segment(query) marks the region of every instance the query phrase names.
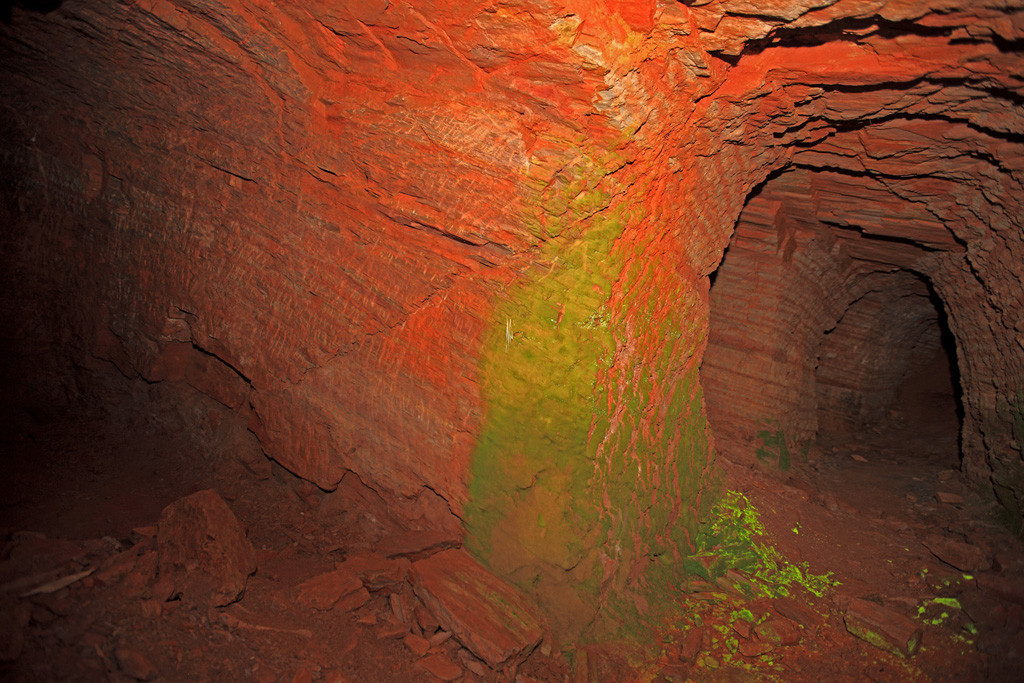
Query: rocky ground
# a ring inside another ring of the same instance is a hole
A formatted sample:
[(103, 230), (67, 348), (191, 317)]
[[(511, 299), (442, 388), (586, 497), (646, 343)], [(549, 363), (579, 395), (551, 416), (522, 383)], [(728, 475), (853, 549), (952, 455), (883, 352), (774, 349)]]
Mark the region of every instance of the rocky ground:
[[(797, 625), (788, 648), (777, 644), (756, 663), (740, 659), (742, 669), (753, 663), (756, 672), (782, 680), (963, 681), (1017, 681), (1024, 658), (1022, 611), (1024, 604), (1024, 553), (1020, 542), (1000, 525), (992, 508), (961, 484), (954, 469), (929, 469), (879, 449), (851, 448), (812, 468), (782, 480), (737, 467), (729, 478), (756, 505), (767, 530), (782, 553), (793, 562), (807, 562), (813, 571), (831, 572), (838, 585), (821, 598), (794, 592), (801, 609), (788, 614), (779, 606), (761, 611), (776, 620), (779, 613)], [(713, 640), (727, 652), (752, 648), (764, 638), (746, 636), (745, 624), (736, 636), (737, 620), (727, 610), (721, 623), (732, 628)], [(783, 622), (789, 632), (794, 624)]]
[[(0, 561), (0, 675), (6, 680), (181, 680), (336, 681), (565, 679), (570, 669), (542, 638), (541, 621), (516, 593), (469, 557), (450, 534), (414, 529), (391, 518), (385, 501), (352, 475), (329, 494), (264, 458), (251, 434), (226, 410), (199, 394), (191, 404), (178, 404), (156, 384), (141, 388), (126, 403), (148, 406), (148, 417), (122, 421), (103, 411), (79, 420), (50, 419), (44, 427), (30, 415), (10, 423), (3, 442), (9, 473), (4, 485)], [(202, 415), (199, 440), (183, 437), (182, 425)], [(493, 613), (498, 598), (503, 611)]]
[[(786, 472), (773, 465), (739, 466), (722, 453), (723, 489), (742, 493), (758, 510), (765, 540), (782, 552), (779, 562), (839, 581), (818, 598), (795, 581), (784, 596), (752, 570), (717, 573), (678, 588), (679, 619), (652, 627), (643, 646), (615, 642), (566, 648), (544, 632), (541, 620), (512, 590), (477, 564), (447, 535), (399, 527), (376, 494), (351, 476), (328, 494), (264, 459), (250, 434), (204, 398), (189, 406), (161, 406), (157, 384), (144, 400), (167, 411), (112, 429), (110, 420), (51, 421), (45, 429), (29, 418), (5, 438), (4, 449), (24, 457), (11, 460), (5, 488), (0, 556), (0, 674), (5, 680), (508, 681), (716, 680), (849, 681), (1014, 680), (1024, 660), (1024, 550), (992, 516), (992, 510), (961, 482), (948, 442), (899, 415), (884, 429), (794, 460)], [(182, 413), (205, 415), (207, 453), (197, 457), (194, 443), (175, 436)]]

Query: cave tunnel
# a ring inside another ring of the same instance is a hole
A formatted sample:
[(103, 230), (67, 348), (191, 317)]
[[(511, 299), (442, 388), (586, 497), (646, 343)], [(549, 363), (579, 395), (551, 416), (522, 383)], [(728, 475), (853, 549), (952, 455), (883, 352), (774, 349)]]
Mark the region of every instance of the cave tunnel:
[(812, 460), (837, 454), (899, 452), (899, 458), (938, 468), (960, 468), (959, 438), (963, 409), (955, 340), (949, 328), (944, 304), (920, 264), (935, 248), (899, 234), (898, 222), (910, 219), (905, 213), (863, 204), (852, 210), (888, 224), (884, 234), (873, 234), (852, 222), (857, 219), (849, 212), (840, 225), (821, 216), (835, 216), (835, 203), (861, 204), (850, 178), (798, 171), (775, 174), (748, 198), (721, 264), (712, 277), (709, 344), (702, 369), (711, 426), (720, 439), (720, 450), (749, 449), (759, 434), (779, 435)]
[[(959, 466), (959, 429), (962, 410), (956, 366), (956, 352), (942, 313), (942, 303), (934, 295), (923, 278), (902, 272), (883, 279), (884, 291), (872, 291), (851, 303), (833, 329), (826, 330), (815, 370), (818, 418), (816, 444), (824, 450), (865, 439), (869, 433), (888, 438), (893, 446), (903, 446), (909, 459), (916, 456), (939, 466)], [(882, 441), (873, 445), (884, 450)]]
[(0, 678), (7, 680), (578, 681), (789, 680), (1014, 680), (1024, 663), (1024, 9), (1020, 0), (508, 0), (365, 0), (348, 2), (27, 0), (0, 3), (0, 566)]

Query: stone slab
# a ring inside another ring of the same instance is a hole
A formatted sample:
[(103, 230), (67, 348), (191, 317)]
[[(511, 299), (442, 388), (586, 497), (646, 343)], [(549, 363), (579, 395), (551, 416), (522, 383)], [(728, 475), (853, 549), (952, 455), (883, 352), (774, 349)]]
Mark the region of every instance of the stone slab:
[(844, 619), (847, 630), (855, 636), (880, 648), (904, 657), (914, 656), (920, 645), (922, 633), (920, 624), (901, 614), (867, 600), (856, 598), (851, 600)]
[(298, 586), (298, 601), (305, 606), (324, 611), (331, 609), (341, 599), (363, 588), (363, 584), (355, 573), (342, 568), (310, 578)]
[(379, 554), (366, 551), (360, 551), (349, 556), (335, 567), (339, 569), (346, 569), (356, 574), (368, 591), (373, 592), (396, 586), (405, 582), (407, 578), (410, 563), (406, 558), (389, 559)]
[(805, 604), (788, 597), (775, 598), (772, 603), (776, 612), (784, 617), (788, 618), (809, 629), (817, 628), (822, 625), (824, 621), (824, 617), (809, 606)]
[(434, 654), (424, 658), (419, 661), (419, 665), (429, 671), (433, 676), (442, 681), (454, 681), (462, 677), (463, 673), (463, 669), (456, 663), (442, 654)]
[(926, 548), (937, 558), (947, 564), (961, 571), (974, 572), (985, 570), (991, 567), (991, 563), (986, 555), (980, 548), (961, 541), (938, 535), (930, 535), (922, 541)]
[(521, 661), (538, 645), (543, 635), (543, 621), (536, 610), (518, 590), (494, 575), (462, 549), (451, 549), (412, 564), (411, 573), (415, 593), (433, 613), (443, 628), (451, 633), (468, 649), (493, 668)]
[(759, 641), (769, 643), (775, 646), (793, 646), (799, 644), (802, 636), (799, 626), (795, 622), (783, 617), (776, 617), (763, 622), (757, 625), (754, 630), (756, 636)]

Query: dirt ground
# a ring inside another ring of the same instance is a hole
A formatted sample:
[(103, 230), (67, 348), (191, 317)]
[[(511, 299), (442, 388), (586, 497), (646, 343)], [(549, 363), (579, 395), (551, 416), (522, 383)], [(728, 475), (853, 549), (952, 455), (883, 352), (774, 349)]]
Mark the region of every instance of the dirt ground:
[[(158, 384), (138, 387), (117, 414), (134, 415), (129, 422), (101, 413), (71, 421), (18, 417), (0, 442), (5, 462), (0, 530), (0, 675), (4, 680), (341, 681), (515, 680), (520, 681), (865, 681), (1011, 681), (1024, 665), (1024, 546), (994, 519), (994, 510), (961, 481), (956, 453), (956, 418), (948, 394), (929, 386), (924, 376), (908, 411), (894, 412), (885, 423), (861, 434), (848, 435), (793, 461), (788, 469), (750, 463), (741, 453), (719, 453), (725, 489), (742, 492), (757, 507), (768, 537), (789, 561), (832, 576), (839, 584), (819, 598), (796, 586), (788, 597), (747, 594), (742, 571), (680, 587), (678, 600), (685, 618), (652, 629), (647, 647), (610, 643), (581, 646), (565, 655), (544, 643), (517, 669), (493, 670), (430, 617), (405, 580), (403, 566), (451, 544), (428, 535), (407, 535), (395, 551), (398, 530), (372, 492), (348, 477), (337, 492), (325, 493), (268, 461), (243, 425), (210, 400), (173, 401)], [(164, 507), (183, 496), (211, 486), (228, 502), (256, 550), (258, 568), (240, 600), (224, 608), (203, 607), (161, 597), (154, 563), (155, 525)], [(377, 569), (361, 575), (367, 595), (330, 609), (316, 609), (303, 602), (298, 586), (359, 557)], [(884, 633), (880, 647), (850, 633), (866, 618)], [(203, 425), (197, 437), (182, 437), (185, 423)], [(905, 644), (911, 637), (913, 655), (889, 652)], [(127, 409), (146, 405), (144, 414)]]
[[(762, 520), (781, 552), (794, 563), (806, 562), (814, 572), (832, 572), (839, 585), (821, 600), (804, 593), (804, 601), (824, 618), (822, 627), (790, 649), (780, 649), (773, 672), (759, 671), (754, 678), (777, 676), (779, 680), (968, 681), (1017, 681), (1024, 666), (1024, 544), (1002, 525), (995, 508), (964, 482), (959, 469), (958, 418), (947, 358), (940, 354), (906, 378), (894, 409), (880, 423), (849, 433), (827, 435), (809, 454), (794, 453), (787, 472), (773, 466), (741, 467), (729, 459), (743, 461), (742, 454), (721, 452), (718, 463), (726, 475), (726, 487), (745, 493), (761, 513)], [(909, 619), (921, 628), (920, 648), (911, 657), (898, 656), (853, 637), (847, 627), (851, 604), (865, 605), (858, 600), (881, 606), (896, 623)]]

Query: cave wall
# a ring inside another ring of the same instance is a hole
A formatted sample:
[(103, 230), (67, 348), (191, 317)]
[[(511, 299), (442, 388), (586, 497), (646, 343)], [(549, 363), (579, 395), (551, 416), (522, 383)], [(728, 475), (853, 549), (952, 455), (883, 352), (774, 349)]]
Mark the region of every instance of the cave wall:
[[(749, 197), (715, 282), (711, 339), (702, 372), (716, 434), (738, 452), (752, 453), (765, 433), (781, 432), (799, 450), (823, 436), (874, 425), (890, 410), (902, 377), (940, 348), (938, 316), (951, 331), (966, 413), (960, 436), (964, 470), (983, 488), (999, 491), (1004, 504), (1020, 467), (1019, 429), (1012, 426), (1019, 402), (1012, 388), (992, 403), (985, 400), (990, 383), (1009, 388), (1019, 383), (1020, 353), (1012, 348), (1021, 316), (1014, 305), (983, 294), (984, 283), (1007, 264), (985, 262), (977, 235), (1005, 234), (1007, 253), (1020, 249), (1018, 219), (977, 213), (985, 221), (971, 221), (938, 190), (921, 190), (936, 179), (915, 176), (902, 169), (860, 171), (826, 163), (796, 164), (768, 181)], [(894, 154), (917, 169), (928, 168), (923, 159), (901, 148)], [(969, 195), (978, 191), (963, 183), (936, 185)], [(760, 395), (745, 401), (750, 385), (760, 387)], [(1020, 192), (1008, 190), (1005, 196), (1012, 201)], [(1016, 517), (1018, 502), (1008, 502)], [(1007, 292), (1010, 302), (1020, 294)]]
[[(707, 342), (709, 285), (749, 194), (783, 168), (818, 172), (839, 202), (817, 207), (816, 220), (907, 239), (947, 308), (963, 366), (965, 466), (978, 481), (994, 480), (1011, 508), (1024, 490), (1018, 433), (1024, 372), (1021, 306), (1021, 11), (1005, 2), (776, 2), (574, 1), (305, 3), (69, 0), (50, 13), (14, 10), (0, 30), (2, 149), (5, 375), (26, 388), (21, 402), (74, 403), (76, 368), (98, 357), (150, 382), (176, 378), (246, 413), (268, 456), (328, 490), (349, 471), (386, 496), (414, 528), (466, 529), (466, 543), (497, 570), (531, 589), (566, 632), (581, 632), (597, 612), (645, 611), (686, 552), (704, 506), (712, 458), (698, 371)], [(772, 386), (796, 402), (815, 393), (781, 373)], [(737, 386), (732, 404), (763, 391), (752, 376)], [(738, 322), (749, 338), (784, 319)], [(894, 207), (913, 207), (896, 227), (881, 218)], [(850, 287), (865, 286), (858, 273), (827, 273)], [(786, 210), (796, 235), (803, 212)], [(778, 280), (780, 296), (800, 287)], [(824, 287), (809, 274), (807, 292)]]
[(701, 371), (716, 435), (723, 447), (730, 442), (737, 452), (749, 451), (760, 432), (780, 432), (796, 446), (814, 440), (818, 431), (815, 370), (824, 331), (833, 328), (852, 299), (865, 293), (864, 273), (839, 249), (834, 236), (818, 229), (806, 204), (790, 194), (773, 192), (767, 187), (745, 205), (725, 258), (716, 274), (712, 304), (711, 338)]

